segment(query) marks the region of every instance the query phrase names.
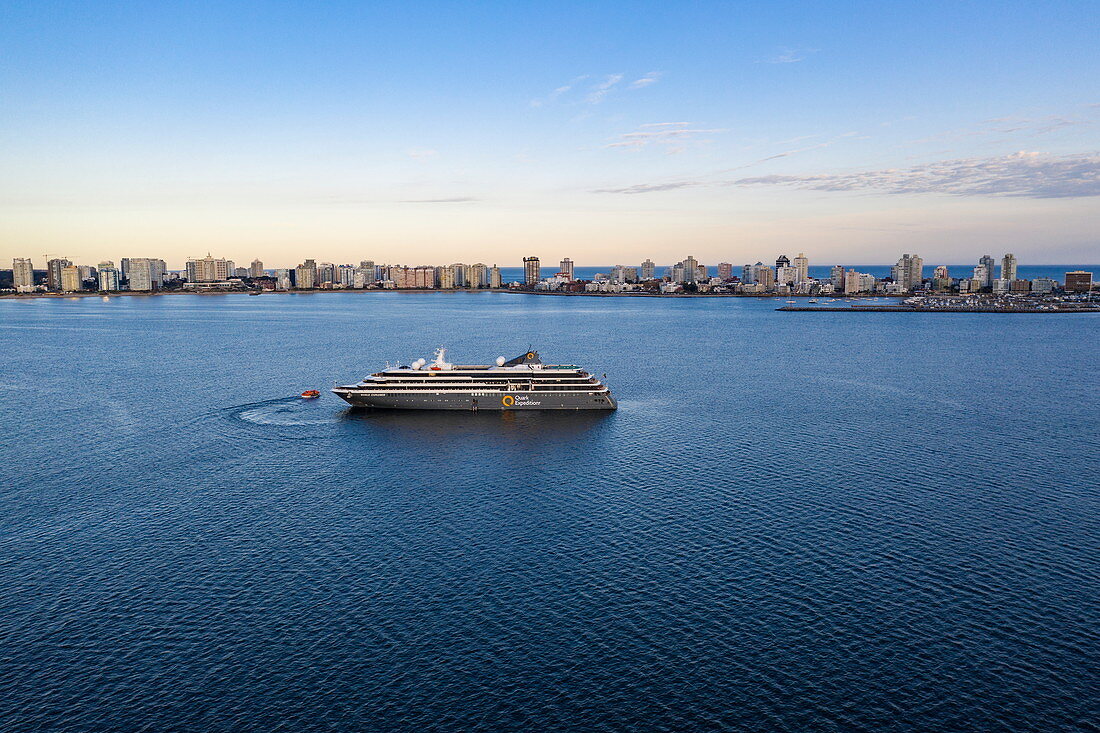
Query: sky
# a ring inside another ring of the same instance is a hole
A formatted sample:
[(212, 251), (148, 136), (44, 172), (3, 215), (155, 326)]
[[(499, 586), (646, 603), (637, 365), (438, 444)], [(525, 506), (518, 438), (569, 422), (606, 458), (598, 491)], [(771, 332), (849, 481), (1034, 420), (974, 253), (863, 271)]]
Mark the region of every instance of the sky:
[(914, 251), (930, 263), (970, 263), (985, 253), (1014, 252), (1024, 265), (1100, 262), (1100, 3), (1089, 1), (755, 2), (67, 2), (7, 0), (0, 4), (0, 260), (27, 255), (41, 268), (48, 253), (88, 264), (124, 257), (163, 257), (172, 268), (207, 252), (243, 263), (259, 256), (269, 268), (291, 266), (306, 258), (336, 262), (518, 264), (524, 255), (591, 265), (679, 260), (690, 254), (705, 263), (765, 261), (805, 251), (813, 264), (880, 264)]

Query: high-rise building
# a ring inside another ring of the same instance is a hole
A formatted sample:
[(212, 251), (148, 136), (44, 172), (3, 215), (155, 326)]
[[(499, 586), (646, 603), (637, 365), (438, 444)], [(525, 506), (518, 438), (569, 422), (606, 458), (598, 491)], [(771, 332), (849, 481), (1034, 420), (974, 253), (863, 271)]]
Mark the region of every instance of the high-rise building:
[(771, 267), (763, 265), (759, 262), (752, 266), (752, 283), (760, 285), (766, 290), (772, 289), (776, 283), (775, 273)]
[(844, 290), (845, 294), (854, 294), (870, 292), (873, 290), (875, 281), (872, 275), (865, 273), (860, 273), (853, 269), (849, 269), (845, 274), (845, 279)]
[(437, 267), (437, 275), (440, 289), (452, 289), (456, 288), (456, 268), (454, 265)]
[(574, 281), (574, 262), (569, 258), (565, 258), (560, 261), (560, 274), (569, 281)]
[(105, 261), (98, 264), (97, 269), (98, 290), (103, 291), (112, 292), (120, 290), (120, 274), (111, 261)]
[(76, 292), (82, 290), (82, 282), (79, 267), (72, 265), (61, 268), (61, 290), (64, 292)]
[(276, 269), (276, 289), (285, 291), (290, 290), (292, 286), (290, 269)]
[[(235, 267), (230, 260), (213, 258), (209, 253), (205, 258), (197, 259), (190, 259), (185, 263), (186, 279), (190, 282), (222, 282), (235, 275)], [(132, 265), (132, 258), (129, 263)]]
[(775, 265), (777, 273), (780, 267), (790, 267), (790, 260), (784, 255), (780, 255), (777, 259)]
[(22, 293), (34, 292), (34, 284), (33, 267), (31, 259), (27, 258), (13, 258), (13, 284), (17, 292)]
[(1065, 273), (1065, 285), (1064, 289), (1068, 292), (1087, 292), (1091, 291), (1093, 282), (1093, 273), (1086, 271), (1072, 271)]
[(141, 292), (152, 291), (158, 288), (161, 280), (154, 278), (158, 267), (151, 258), (128, 258), (129, 273), (128, 290)]
[(790, 285), (796, 283), (796, 270), (794, 267), (786, 266), (777, 267), (775, 273), (775, 283), (778, 285)]
[(494, 264), (490, 270), (489, 287), (492, 288), (498, 289), (502, 287), (502, 276), (500, 268)]
[(538, 283), (541, 279), (541, 275), (540, 262), (538, 257), (524, 257), (523, 261), (525, 284), (532, 286)]
[(254, 259), (251, 263), (249, 269), (249, 277), (254, 278), (262, 277), (266, 274), (264, 268), (262, 261), (258, 259)]
[(995, 277), (995, 261), (990, 255), (986, 254), (979, 259), (979, 265), (984, 267), (984, 277), (982, 280), (982, 287), (991, 288)]
[(717, 278), (724, 280), (728, 280), (732, 278), (733, 266), (731, 263), (722, 262), (717, 264)]
[(467, 279), (468, 283), (468, 287), (475, 288), (485, 288), (489, 286), (489, 268), (483, 263), (476, 263), (469, 266)]
[(904, 254), (892, 268), (892, 278), (903, 291), (911, 291), (919, 289), (923, 281), (923, 260), (917, 254)]
[(952, 282), (947, 265), (940, 265), (934, 269), (932, 285), (935, 290), (945, 291), (951, 289)]
[(1017, 260), (1014, 254), (1009, 253), (1004, 255), (1001, 265), (1001, 278), (1007, 280), (1013, 281), (1018, 279), (1017, 274)]
[(61, 271), (65, 267), (71, 266), (73, 264), (70, 260), (63, 258), (54, 258), (47, 261), (47, 286), (50, 291), (60, 291), (62, 287)]
[(683, 269), (683, 273), (679, 280), (673, 280), (679, 282), (695, 282), (699, 279), (698, 262), (694, 257), (689, 255), (682, 261), (681, 265)]
[(642, 262), (640, 271), (642, 280), (652, 280), (655, 276), (655, 263), (650, 259), (648, 258)]
[(450, 266), (454, 268), (454, 287), (459, 288), (463, 288), (467, 286), (467, 277), (466, 279), (467, 268), (465, 264), (461, 263), (456, 263)]
[(840, 265), (833, 265), (830, 271), (830, 279), (835, 291), (842, 292), (844, 287), (845, 277), (844, 267)]
[(973, 272), (973, 280), (979, 283), (978, 287), (980, 288), (991, 287), (991, 285), (987, 286), (986, 283), (991, 281), (989, 277), (989, 272), (986, 264), (980, 264), (975, 266)]
[(295, 269), (294, 276), (294, 287), (297, 289), (315, 289), (317, 286), (317, 266), (315, 260), (311, 259), (307, 259)]
[(795, 272), (795, 276), (794, 283), (800, 283), (809, 281), (808, 263), (808, 259), (803, 253), (799, 253), (792, 262), (792, 266)]

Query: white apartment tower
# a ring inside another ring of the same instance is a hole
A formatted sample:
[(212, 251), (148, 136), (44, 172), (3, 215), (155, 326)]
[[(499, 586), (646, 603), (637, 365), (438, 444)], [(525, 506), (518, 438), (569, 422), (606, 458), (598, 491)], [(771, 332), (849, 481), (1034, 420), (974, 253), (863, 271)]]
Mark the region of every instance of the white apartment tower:
[(34, 286), (33, 267), (31, 259), (27, 258), (15, 258), (13, 261), (13, 284), (17, 292), (22, 293), (34, 292)]

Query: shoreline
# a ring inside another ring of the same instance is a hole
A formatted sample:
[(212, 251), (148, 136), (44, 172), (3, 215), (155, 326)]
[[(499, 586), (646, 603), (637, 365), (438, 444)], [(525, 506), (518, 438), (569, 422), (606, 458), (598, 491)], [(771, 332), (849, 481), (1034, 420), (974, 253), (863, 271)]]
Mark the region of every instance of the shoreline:
[[(823, 298), (827, 296), (802, 294), (786, 295), (771, 293), (760, 294), (726, 293), (663, 293), (641, 292), (608, 293), (604, 292), (562, 292), (483, 288), (479, 289), (456, 288), (452, 289), (428, 288), (404, 289), (333, 289), (297, 290), (268, 290), (260, 291), (262, 295), (365, 294), (418, 294), (433, 293), (446, 294), (463, 293), (467, 294), (498, 293), (526, 295), (570, 297), (625, 297), (658, 298), (763, 298), (768, 299), (803, 298)], [(151, 297), (191, 295), (196, 296), (226, 296), (231, 295), (252, 296), (255, 291), (225, 290), (195, 291), (187, 290), (166, 291), (48, 292), (28, 293), (0, 293), (0, 300), (61, 299), (99, 297)], [(842, 297), (846, 299), (901, 298), (906, 296), (875, 294), (859, 294)]]

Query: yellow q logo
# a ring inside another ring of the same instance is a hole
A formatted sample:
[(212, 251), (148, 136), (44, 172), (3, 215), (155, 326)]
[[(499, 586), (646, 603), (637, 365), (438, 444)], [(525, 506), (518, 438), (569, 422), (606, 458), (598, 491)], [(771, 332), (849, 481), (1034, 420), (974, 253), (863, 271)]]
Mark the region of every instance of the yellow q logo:
[(535, 356), (533, 352), (529, 352), (526, 356), (527, 359), (533, 359)]
[(509, 407), (513, 405), (515, 401), (513, 396), (508, 395), (502, 396), (502, 404)]

